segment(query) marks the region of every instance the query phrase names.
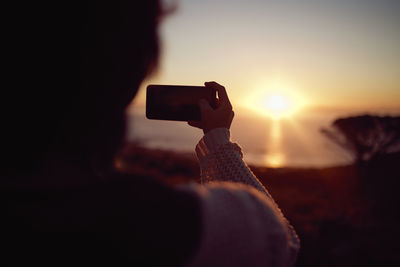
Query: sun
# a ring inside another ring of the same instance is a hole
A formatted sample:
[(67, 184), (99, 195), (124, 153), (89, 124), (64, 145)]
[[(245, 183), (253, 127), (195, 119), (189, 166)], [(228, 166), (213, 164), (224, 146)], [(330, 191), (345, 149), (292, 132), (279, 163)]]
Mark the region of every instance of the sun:
[(290, 109), (290, 105), (288, 99), (287, 99), (283, 96), (278, 94), (274, 94), (265, 99), (263, 107), (264, 106), (269, 112), (273, 113), (278, 116), (288, 112)]
[(300, 109), (304, 104), (304, 100), (300, 97), (298, 93), (291, 90), (287, 87), (279, 86), (267, 87), (268, 88), (262, 87), (256, 90), (251, 94), (246, 102), (247, 107), (261, 115), (269, 117), (273, 119), (278, 120), (282, 118), (289, 118), (294, 116)]

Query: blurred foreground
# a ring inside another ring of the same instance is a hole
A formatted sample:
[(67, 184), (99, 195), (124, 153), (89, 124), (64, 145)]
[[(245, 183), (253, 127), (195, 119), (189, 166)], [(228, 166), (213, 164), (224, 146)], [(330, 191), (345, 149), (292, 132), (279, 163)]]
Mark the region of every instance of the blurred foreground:
[[(365, 165), (351, 165), (339, 167), (323, 168), (271, 168), (251, 166), (252, 170), (270, 192), (286, 216), (294, 226), (301, 240), (301, 248), (297, 266), (400, 266), (400, 254), (398, 253), (400, 234), (398, 214), (400, 203), (400, 198), (397, 192), (399, 187), (399, 172), (400, 154), (396, 153), (382, 157)], [(191, 182), (199, 182), (199, 167), (195, 155), (190, 153), (180, 153), (164, 150), (146, 148), (130, 143), (125, 146), (117, 160), (117, 165), (121, 171), (130, 173), (150, 175), (168, 184), (177, 184)]]

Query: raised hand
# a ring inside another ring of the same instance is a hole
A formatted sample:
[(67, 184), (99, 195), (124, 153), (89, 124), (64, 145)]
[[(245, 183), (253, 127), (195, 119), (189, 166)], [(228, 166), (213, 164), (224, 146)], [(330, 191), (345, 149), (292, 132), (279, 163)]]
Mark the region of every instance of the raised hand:
[(199, 101), (199, 105), (201, 112), (201, 121), (189, 121), (188, 124), (194, 127), (202, 129), (206, 133), (211, 130), (217, 128), (221, 128), (221, 127), (229, 129), (231, 125), (234, 115), (231, 104), (226, 91), (223, 86), (213, 81), (214, 82), (205, 82), (205, 86), (212, 88), (218, 93), (217, 105), (215, 110), (210, 105), (204, 98)]

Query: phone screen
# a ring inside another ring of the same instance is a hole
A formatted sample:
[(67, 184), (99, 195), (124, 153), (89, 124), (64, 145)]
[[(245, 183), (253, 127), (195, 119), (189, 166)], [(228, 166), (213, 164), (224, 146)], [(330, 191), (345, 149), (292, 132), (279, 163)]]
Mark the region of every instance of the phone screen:
[(216, 104), (216, 93), (214, 89), (202, 86), (160, 85), (148, 85), (146, 93), (146, 117), (150, 119), (182, 121), (199, 121), (201, 118), (200, 109), (197, 102), (201, 99), (206, 99), (212, 107), (215, 108)]

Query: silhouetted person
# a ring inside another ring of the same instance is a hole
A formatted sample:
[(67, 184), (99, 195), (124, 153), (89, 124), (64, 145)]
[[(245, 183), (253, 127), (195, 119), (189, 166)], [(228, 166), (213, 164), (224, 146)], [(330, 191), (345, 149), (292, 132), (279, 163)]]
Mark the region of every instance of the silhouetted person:
[(294, 263), (299, 245), (295, 232), (277, 207), (272, 198), (242, 160), (241, 148), (229, 140), (229, 128), (233, 118), (233, 111), (224, 87), (214, 82), (205, 84), (218, 92), (219, 106), (214, 110), (206, 102), (201, 102), (202, 121), (189, 123), (204, 130), (205, 135), (196, 147), (201, 167), (203, 185), (193, 184), (174, 188), (158, 183), (154, 178), (119, 174), (113, 168), (114, 157), (123, 140), (125, 129), (125, 109), (134, 97), (141, 83), (157, 64), (158, 50), (157, 27), (163, 13), (157, 0), (127, 1), (44, 1), (4, 7), (9, 17), (10, 28), (4, 33), (7, 72), (6, 76), (8, 97), (3, 98), (1, 151), (3, 158), (1, 169), (1, 201), (2, 205), (0, 266), (38, 265), (93, 266), (106, 264), (110, 266), (289, 266)]

